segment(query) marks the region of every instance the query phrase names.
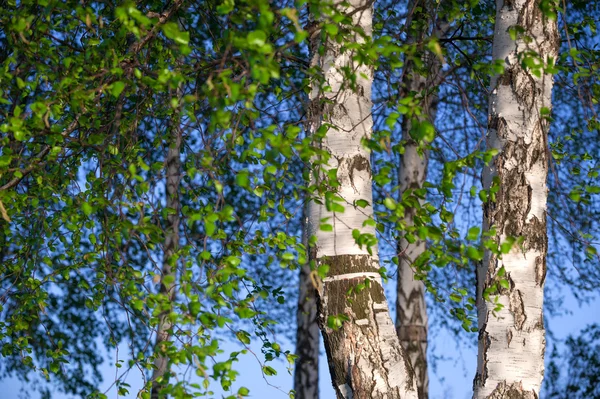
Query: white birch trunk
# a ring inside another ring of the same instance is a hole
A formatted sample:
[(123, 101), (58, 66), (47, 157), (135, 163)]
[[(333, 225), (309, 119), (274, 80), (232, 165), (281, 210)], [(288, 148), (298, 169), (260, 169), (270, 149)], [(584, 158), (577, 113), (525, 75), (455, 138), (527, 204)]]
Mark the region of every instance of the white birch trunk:
[[(484, 230), (496, 229), (495, 240), (500, 243), (508, 237), (523, 237), (522, 246), (516, 245), (500, 259), (488, 251), (477, 271), (478, 290), (479, 346), (477, 374), (474, 381), (474, 398), (538, 398), (544, 372), (545, 333), (543, 321), (543, 289), (546, 272), (547, 239), (546, 226), (547, 175), (548, 161), (547, 135), (548, 123), (540, 114), (543, 107), (551, 108), (552, 75), (546, 74), (536, 77), (531, 70), (524, 68), (519, 58), (527, 51), (536, 51), (545, 63), (548, 57), (557, 58), (559, 39), (556, 22), (545, 19), (539, 8), (539, 0), (497, 0), (496, 28), (494, 33), (493, 60), (504, 60), (504, 73), (492, 79), (489, 112), (488, 148), (500, 151), (483, 174), (483, 187), (489, 190), (495, 178), (500, 183), (496, 202), (484, 203)], [(493, 293), (486, 301), (483, 294), (485, 290), (496, 285), (499, 278), (498, 273), (503, 266), (510, 288), (499, 288), (498, 297), (503, 309), (494, 313)], [(513, 41), (508, 30), (519, 25), (532, 40), (525, 40), (521, 34)]]
[[(416, 385), (411, 366), (399, 342), (391, 317), (378, 270), (379, 264), (376, 245), (371, 248), (372, 252), (356, 244), (352, 234), (354, 228), (365, 234), (375, 235), (374, 226), (363, 227), (363, 223), (372, 217), (372, 181), (369, 151), (361, 144), (361, 140), (370, 136), (372, 131), (371, 100), (372, 68), (353, 61), (353, 54), (348, 50), (343, 50), (337, 42), (328, 39), (322, 56), (313, 53), (327, 85), (333, 89), (324, 93), (314, 86), (311, 94), (313, 115), (322, 115), (322, 120), (329, 125), (326, 136), (321, 143), (322, 148), (330, 157), (326, 165), (314, 168), (329, 170), (336, 169), (339, 186), (329, 189), (344, 200), (345, 212), (333, 212), (328, 210), (323, 197), (309, 203), (309, 234), (317, 236), (317, 246), (311, 250), (311, 258), (319, 264), (329, 264), (329, 271), (318, 292), (319, 318), (333, 384), (338, 399), (363, 398), (417, 398)], [(370, 0), (352, 0), (344, 12), (352, 14), (353, 23), (359, 26), (369, 38), (372, 32), (372, 8)], [(334, 330), (327, 325), (328, 317), (342, 315), (350, 319)], [(356, 90), (350, 89), (341, 68), (350, 68), (356, 76)], [(368, 279), (371, 283), (362, 290), (348, 295), (348, 290)], [(334, 231), (321, 231), (320, 226), (325, 217)], [(362, 208), (354, 205), (359, 198), (368, 201), (369, 206)], [(364, 42), (362, 35), (356, 34), (350, 40)], [(310, 128), (314, 133), (317, 123)], [(324, 174), (319, 173), (319, 181)]]
[[(166, 208), (175, 211), (168, 214), (165, 236), (160, 293), (172, 304), (175, 298), (175, 292), (174, 283), (166, 284), (165, 277), (170, 276), (175, 277), (176, 273), (173, 257), (178, 249), (179, 241), (180, 213), (180, 199), (179, 195), (181, 175), (181, 152), (182, 138), (178, 118), (179, 111), (173, 111), (177, 113), (172, 118), (177, 119), (169, 122), (170, 140), (167, 156), (165, 160), (166, 176)], [(151, 399), (157, 399), (165, 397), (159, 393), (165, 382), (164, 379), (169, 370), (168, 359), (166, 352), (170, 345), (172, 324), (168, 318), (170, 311), (164, 311), (160, 314), (156, 334), (155, 346), (154, 350), (156, 355), (152, 377)], [(179, 98), (181, 102), (181, 91), (178, 89)]]
[[(396, 309), (396, 329), (402, 345), (409, 357), (415, 373), (419, 398), (424, 399), (428, 398), (427, 348), (428, 333), (428, 319), (425, 298), (426, 289), (422, 281), (415, 279), (412, 264), (426, 249), (425, 241), (417, 241), (412, 244), (402, 237), (398, 244), (399, 258)], [(434, 124), (437, 111), (437, 97), (429, 92), (437, 80), (441, 67), (441, 62), (437, 55), (429, 53), (424, 49), (420, 49), (426, 69), (422, 75), (415, 68), (414, 63), (409, 61), (403, 74), (402, 89), (408, 93), (413, 93), (419, 101), (423, 117)], [(409, 134), (412, 127), (411, 117), (404, 117), (402, 124), (402, 132), (405, 150), (402, 156), (399, 171), (399, 200), (407, 190), (420, 189), (426, 179), (429, 154), (429, 149), (424, 149), (420, 155), (418, 149), (419, 145)], [(431, 24), (435, 5), (427, 1), (426, 8), (412, 17), (417, 26), (416, 31), (409, 29), (409, 42), (422, 42), (426, 35), (426, 30)], [(407, 208), (403, 221), (406, 226), (413, 226), (416, 209)], [(433, 34), (439, 37), (443, 28), (435, 28)], [(414, 2), (410, 2), (408, 9), (414, 9)]]

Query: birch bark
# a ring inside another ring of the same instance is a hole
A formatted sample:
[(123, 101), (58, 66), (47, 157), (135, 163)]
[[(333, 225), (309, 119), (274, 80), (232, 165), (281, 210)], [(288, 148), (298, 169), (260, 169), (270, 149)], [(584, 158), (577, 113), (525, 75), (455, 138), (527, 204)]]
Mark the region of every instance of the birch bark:
[[(357, 245), (352, 230), (375, 237), (375, 228), (370, 225), (363, 227), (363, 223), (372, 218), (372, 183), (370, 153), (360, 142), (372, 133), (371, 102), (372, 67), (356, 62), (354, 53), (334, 40), (328, 39), (321, 54), (313, 52), (315, 62), (322, 73), (325, 83), (332, 90), (322, 91), (315, 83), (311, 94), (313, 115), (321, 115), (320, 119), (328, 128), (320, 144), (325, 156), (325, 165), (313, 164), (318, 184), (325, 171), (332, 171), (336, 178), (327, 191), (343, 199), (344, 212), (337, 210), (327, 201), (333, 198), (322, 191), (309, 204), (309, 233), (317, 238), (317, 243), (311, 250), (311, 259), (320, 265), (327, 264), (330, 270), (318, 291), (319, 321), (323, 336), (333, 385), (338, 399), (363, 398), (418, 398), (412, 369), (396, 334), (378, 271), (379, 265), (376, 244), (369, 248)], [(364, 34), (355, 33), (349, 39), (357, 43), (362, 43), (372, 35), (372, 2), (368, 0), (351, 0), (343, 11), (352, 17), (353, 22)], [(331, 328), (328, 319), (342, 314), (347, 320), (338, 328)], [(343, 71), (350, 71), (355, 77), (355, 87), (351, 88)], [(358, 199), (367, 200), (369, 204), (365, 209), (355, 204)], [(320, 228), (321, 223), (331, 224), (333, 231), (325, 231)], [(361, 290), (353, 288), (366, 281), (370, 282)], [(310, 131), (317, 130), (314, 123)]]
[[(172, 211), (168, 213), (165, 237), (160, 292), (168, 303), (169, 307), (175, 299), (175, 290), (173, 281), (176, 276), (175, 264), (176, 260), (174, 256), (178, 248), (179, 243), (180, 209), (181, 154), (182, 136), (178, 121), (172, 120), (169, 124), (171, 138), (165, 163), (166, 173), (166, 207)], [(170, 309), (162, 312), (159, 316), (159, 323), (157, 327), (155, 345), (156, 358), (154, 362), (154, 367), (151, 379), (152, 383), (151, 399), (157, 399), (163, 397), (160, 392), (165, 384), (164, 379), (169, 370), (167, 352), (171, 344), (170, 340), (172, 333), (172, 324), (169, 319)], [(179, 99), (181, 100), (180, 90), (178, 90)], [(176, 111), (177, 119), (180, 111)]]
[[(545, 333), (543, 319), (543, 289), (546, 272), (547, 239), (546, 226), (547, 177), (548, 159), (547, 137), (548, 121), (542, 117), (542, 109), (551, 107), (552, 76), (542, 72), (539, 77), (530, 69), (523, 67), (523, 59), (535, 51), (546, 64), (548, 57), (557, 58), (559, 39), (556, 22), (543, 16), (537, 0), (497, 0), (497, 10), (493, 49), (493, 60), (504, 60), (504, 72), (492, 79), (489, 110), (488, 149), (496, 149), (500, 152), (483, 172), (483, 187), (489, 189), (495, 180), (500, 186), (495, 199), (484, 204), (484, 230), (495, 231), (493, 238), (500, 244), (508, 237), (519, 237), (523, 239), (522, 245), (516, 245), (500, 258), (487, 250), (477, 271), (478, 291), (479, 343), (478, 366), (474, 384), (474, 398), (538, 398), (544, 370)], [(494, 313), (494, 293), (485, 299), (485, 291), (495, 290), (495, 286), (500, 288), (498, 294), (502, 310)], [(502, 288), (497, 283), (504, 270), (509, 288)], [(524, 31), (512, 41), (510, 32)]]
[[(396, 309), (396, 329), (402, 345), (409, 357), (415, 373), (419, 398), (424, 399), (428, 398), (427, 348), (428, 331), (428, 319), (425, 298), (425, 287), (422, 281), (415, 279), (412, 264), (426, 250), (425, 241), (417, 241), (411, 244), (405, 238), (401, 238), (398, 245), (399, 258)], [(413, 61), (407, 63), (403, 74), (402, 89), (407, 93), (412, 93), (419, 101), (419, 105), (422, 109), (423, 119), (427, 119), (434, 125), (437, 109), (438, 98), (431, 92), (441, 70), (441, 62), (437, 56), (420, 49), (426, 70), (418, 72)], [(399, 201), (405, 192), (421, 188), (426, 179), (429, 154), (429, 149), (424, 149), (420, 155), (418, 150), (419, 144), (408, 134), (412, 128), (412, 121), (410, 117), (405, 117), (401, 124), (405, 151), (401, 158), (401, 164), (399, 170)], [(434, 3), (427, 1), (423, 10), (413, 15), (414, 27), (409, 28), (409, 43), (422, 42), (426, 35), (428, 29), (434, 21)], [(413, 226), (417, 209), (407, 207), (403, 221), (406, 226)], [(440, 37), (444, 28), (438, 26), (433, 29), (433, 36)], [(415, 9), (415, 1), (408, 5), (409, 10)]]
[[(316, 293), (311, 278), (311, 269), (309, 264), (305, 264), (300, 268), (299, 283), (299, 292), (297, 316), (296, 354), (298, 358), (296, 362), (294, 376), (295, 399), (318, 399), (319, 395), (319, 327), (317, 319)], [(307, 233), (308, 225), (307, 218), (303, 216), (303, 242), (306, 247), (308, 242)]]

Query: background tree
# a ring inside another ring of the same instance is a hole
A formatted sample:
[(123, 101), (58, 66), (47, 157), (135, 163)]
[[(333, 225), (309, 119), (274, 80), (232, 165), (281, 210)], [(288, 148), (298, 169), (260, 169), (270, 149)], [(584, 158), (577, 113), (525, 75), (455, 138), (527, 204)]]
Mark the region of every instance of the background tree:
[[(416, 1), (408, 4), (409, 15), (406, 24), (408, 25), (407, 42), (418, 43), (415, 52), (415, 60), (407, 59), (404, 66), (401, 85), (403, 92), (400, 98), (411, 99), (418, 104), (414, 117), (407, 115), (403, 118), (401, 126), (404, 148), (399, 169), (399, 202), (402, 202), (404, 196), (410, 197), (414, 191), (422, 191), (427, 174), (427, 167), (429, 156), (429, 149), (414, 138), (413, 122), (415, 131), (424, 125), (433, 128), (437, 112), (437, 86), (440, 82), (441, 63), (442, 53), (436, 54), (425, 48), (425, 38), (429, 35), (438, 38), (444, 35), (447, 24), (438, 20), (437, 5), (433, 2), (420, 2)], [(396, 328), (402, 345), (408, 355), (416, 375), (419, 398), (428, 398), (427, 344), (428, 336), (428, 322), (425, 295), (425, 286), (413, 269), (412, 263), (425, 252), (425, 241), (410, 242), (401, 237), (398, 248), (398, 274), (396, 308)], [(405, 226), (413, 226), (418, 208), (405, 208), (403, 222)], [(422, 206), (425, 201), (416, 194), (417, 200)]]
[(579, 336), (575, 337), (571, 334), (565, 341), (566, 350), (559, 350), (555, 345), (550, 352), (549, 362), (544, 381), (544, 392), (547, 398), (581, 398), (598, 397), (600, 393), (599, 375), (600, 361), (596, 355), (600, 349), (600, 327), (596, 324), (591, 324), (583, 330)]

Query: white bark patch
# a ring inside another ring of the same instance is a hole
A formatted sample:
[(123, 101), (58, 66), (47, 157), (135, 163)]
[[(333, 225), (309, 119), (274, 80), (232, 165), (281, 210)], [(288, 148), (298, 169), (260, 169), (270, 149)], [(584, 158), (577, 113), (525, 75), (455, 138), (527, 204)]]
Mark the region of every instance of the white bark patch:
[(324, 278), (322, 282), (327, 282), (360, 278), (368, 279), (373, 282), (376, 282), (381, 285), (381, 275), (378, 273), (371, 273), (365, 272), (363, 273), (350, 273), (339, 275), (332, 276)]
[(482, 310), (488, 314), (485, 329), (490, 338), (489, 345), (486, 352), (488, 377), (485, 386), (477, 390), (476, 398), (486, 398), (491, 394), (498, 384), (504, 381), (509, 383), (520, 382), (524, 391), (533, 391), (539, 394), (544, 370), (544, 359), (542, 355), (545, 345), (545, 336), (542, 317), (543, 291), (536, 283), (535, 268), (535, 260), (540, 252), (529, 252), (526, 258), (520, 250), (516, 249), (505, 255), (499, 266), (504, 266), (511, 280), (518, 283), (518, 289), (513, 289), (510, 295), (500, 295), (499, 302), (505, 307), (495, 315), (489, 314), (496, 305), (492, 302), (487, 302)]
[[(343, 213), (328, 212), (324, 206), (311, 202), (309, 208), (310, 234), (317, 236), (317, 257), (343, 255), (365, 255), (369, 253), (366, 247), (359, 247), (352, 236), (352, 231), (357, 228), (361, 233), (375, 235), (375, 228), (371, 226), (363, 227), (364, 222), (372, 216), (373, 212), (371, 205), (363, 208), (353, 206), (356, 200), (363, 199), (372, 204), (372, 183), (370, 163), (370, 152), (362, 145), (361, 140), (371, 136), (373, 123), (371, 115), (372, 105), (371, 94), (372, 68), (354, 61), (354, 53), (347, 50), (342, 50), (339, 43), (330, 40), (326, 43), (327, 51), (316, 63), (321, 67), (327, 84), (331, 90), (320, 94), (318, 88), (314, 88), (312, 92), (313, 100), (321, 95), (333, 103), (325, 105), (323, 121), (332, 125), (322, 143), (322, 147), (332, 154), (326, 169), (337, 169), (337, 177), (341, 185), (336, 193), (345, 200)], [(367, 35), (371, 34), (372, 10), (364, 5), (364, 0), (353, 0), (345, 11), (349, 12), (360, 4), (361, 10), (353, 14), (352, 19)], [(347, 67), (356, 75), (356, 91), (349, 87), (348, 79), (343, 72)], [(333, 232), (320, 231), (320, 221), (328, 217), (328, 223), (333, 225)], [(364, 38), (356, 33), (354, 40), (359, 43), (364, 43)], [(372, 249), (373, 256), (377, 256), (377, 247)]]
[(531, 205), (530, 211), (527, 216), (527, 222), (531, 221), (534, 216), (539, 220), (543, 220), (546, 212), (548, 191), (546, 181), (547, 168), (543, 165), (536, 163), (525, 173), (525, 177), (532, 190), (531, 201), (530, 205)]
[[(545, 336), (542, 318), (543, 290), (536, 284), (535, 273), (535, 256), (540, 253), (527, 253), (528, 260), (517, 250), (505, 255), (501, 263), (513, 281), (518, 282), (518, 290), (513, 290), (509, 296), (501, 295), (499, 302), (505, 307), (495, 315), (489, 314), (485, 331), (489, 334), (490, 340), (489, 346), (486, 352), (488, 377), (485, 386), (478, 390), (477, 398), (486, 398), (500, 382), (506, 381), (511, 383), (520, 381), (525, 391), (533, 391), (539, 393), (544, 369), (543, 349), (545, 345)], [(488, 302), (483, 310), (488, 313), (496, 306), (493, 302)]]

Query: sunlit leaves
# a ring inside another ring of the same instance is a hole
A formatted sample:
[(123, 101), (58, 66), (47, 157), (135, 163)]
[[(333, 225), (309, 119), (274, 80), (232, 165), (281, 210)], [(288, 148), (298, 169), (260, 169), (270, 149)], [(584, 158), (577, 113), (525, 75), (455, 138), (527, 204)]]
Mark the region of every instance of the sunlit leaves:
[(185, 45), (189, 44), (190, 36), (189, 32), (184, 32), (180, 31), (176, 23), (172, 22), (168, 22), (161, 27), (166, 37), (173, 40), (178, 44)]
[(260, 47), (264, 46), (266, 42), (266, 35), (264, 31), (260, 30), (256, 30), (256, 31), (249, 32), (247, 36), (247, 41), (249, 45)]
[(118, 98), (125, 88), (125, 83), (121, 81), (116, 81), (118, 82), (114, 82), (111, 86), (111, 94), (116, 98)]

